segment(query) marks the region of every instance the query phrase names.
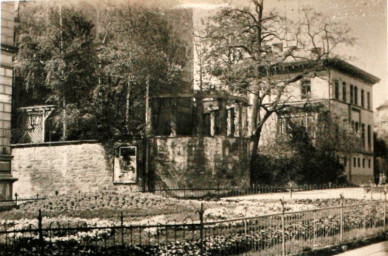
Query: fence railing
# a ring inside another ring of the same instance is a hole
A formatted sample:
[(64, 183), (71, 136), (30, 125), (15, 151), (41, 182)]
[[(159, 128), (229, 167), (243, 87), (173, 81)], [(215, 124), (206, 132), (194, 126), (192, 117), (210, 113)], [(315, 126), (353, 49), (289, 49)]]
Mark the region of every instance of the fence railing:
[(183, 187), (175, 188), (158, 188), (148, 192), (160, 195), (166, 196), (170, 196), (178, 198), (195, 198), (218, 197), (230, 197), (257, 194), (271, 193), (286, 192), (307, 191), (321, 189), (328, 189), (345, 188), (356, 187), (358, 186), (347, 184), (311, 184), (307, 185), (280, 186), (264, 185), (258, 185), (250, 188), (228, 187), (199, 188), (187, 188)]
[(29, 202), (37, 201), (46, 199), (46, 197), (39, 196), (39, 194), (36, 195), (36, 197), (28, 198), (19, 198), (17, 193), (15, 193), (14, 198), (15, 199), (12, 199), (0, 200), (0, 209), (7, 209), (15, 207), (18, 205)]
[[(21, 228), (16, 228), (10, 224), (4, 224), (0, 230), (0, 243), (3, 250), (10, 250), (14, 252), (23, 252), (28, 246), (39, 245), (40, 250), (53, 250), (59, 241), (64, 250), (90, 250), (104, 256), (104, 250), (115, 251), (117, 256), (121, 253), (133, 253), (137, 255), (159, 255), (163, 253), (170, 255), (237, 255), (241, 254), (268, 255), (294, 255), (305, 251), (318, 249), (378, 235), (387, 230), (387, 224), (386, 193), (384, 193), (384, 201), (371, 201), (366, 203), (350, 205), (344, 205), (344, 200), (342, 196), (340, 206), (301, 211), (287, 212), (285, 202), (281, 200), (282, 212), (274, 214), (254, 217), (216, 221), (205, 221), (203, 204), (198, 212), (199, 220), (186, 219), (180, 223), (159, 223), (147, 225), (131, 225), (125, 221), (125, 217), (121, 215), (115, 224), (107, 226), (89, 225), (82, 221), (76, 224), (44, 221), (40, 210), (37, 220)], [(71, 243), (71, 247), (63, 245), (67, 242)]]

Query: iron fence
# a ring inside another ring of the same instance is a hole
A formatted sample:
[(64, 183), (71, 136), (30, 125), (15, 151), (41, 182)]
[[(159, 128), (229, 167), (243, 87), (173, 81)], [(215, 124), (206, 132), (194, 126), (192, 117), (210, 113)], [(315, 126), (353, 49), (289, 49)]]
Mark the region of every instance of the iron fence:
[(184, 187), (174, 188), (158, 188), (148, 191), (155, 194), (166, 196), (169, 196), (179, 198), (185, 198), (190, 199), (212, 197), (230, 197), (257, 194), (288, 192), (290, 193), (300, 191), (304, 191), (328, 189), (345, 188), (357, 187), (356, 185), (348, 184), (308, 184), (304, 185), (283, 186), (263, 185), (257, 185), (252, 187), (246, 188), (232, 187), (224, 187), (200, 188), (188, 188)]
[[(1, 255), (22, 255), (25, 249), (32, 245), (38, 245), (40, 255), (52, 255), (52, 249), (62, 246), (65, 251), (77, 250), (92, 251), (100, 255), (119, 255), (123, 252), (135, 255), (196, 255), (296, 255), (302, 252), (324, 248), (379, 235), (386, 231), (387, 213), (385, 196), (383, 201), (372, 201), (360, 204), (346, 205), (342, 196), (340, 206), (309, 210), (290, 212), (286, 212), (285, 202), (281, 200), (282, 211), (276, 214), (216, 221), (205, 221), (203, 204), (198, 212), (200, 220), (186, 219), (180, 223), (162, 223), (142, 225), (131, 225), (125, 221), (125, 216), (121, 215), (113, 225), (105, 226), (89, 225), (85, 222), (73, 223), (46, 222), (40, 210), (36, 221), (21, 228), (16, 228), (11, 224), (4, 224), (0, 230), (0, 243), (2, 248), (17, 254), (5, 254)], [(110, 254), (113, 250), (117, 254)], [(81, 254), (85, 255), (97, 255), (95, 254)]]
[(6, 209), (6, 210), (11, 208), (16, 207), (21, 204), (35, 201), (44, 200), (47, 198), (45, 197), (39, 196), (39, 194), (36, 195), (36, 197), (28, 198), (18, 198), (18, 194), (16, 193), (15, 192), (14, 199), (10, 199), (0, 200), (0, 209)]

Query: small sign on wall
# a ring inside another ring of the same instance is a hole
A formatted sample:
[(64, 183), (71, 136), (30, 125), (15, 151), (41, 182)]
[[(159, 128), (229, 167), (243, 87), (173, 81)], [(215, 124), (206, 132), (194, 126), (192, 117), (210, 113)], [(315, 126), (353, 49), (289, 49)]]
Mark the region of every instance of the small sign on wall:
[(137, 182), (137, 150), (136, 146), (124, 146), (119, 148), (114, 160), (114, 183), (125, 184), (132, 184)]

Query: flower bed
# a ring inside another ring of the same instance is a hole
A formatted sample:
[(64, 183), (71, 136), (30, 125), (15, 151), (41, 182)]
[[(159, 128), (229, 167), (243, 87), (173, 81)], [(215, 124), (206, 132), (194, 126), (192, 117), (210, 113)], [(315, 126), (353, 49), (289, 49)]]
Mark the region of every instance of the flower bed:
[[(137, 245), (131, 244), (127, 247), (117, 246), (104, 246), (104, 242), (114, 234), (111, 229), (85, 231), (81, 230), (70, 235), (62, 233), (57, 234), (57, 239), (49, 239), (46, 235), (43, 242), (43, 250), (49, 251), (51, 255), (74, 255), (69, 253), (73, 250), (79, 255), (119, 255), (123, 252), (127, 255), (198, 255), (201, 249), (198, 231), (191, 239), (170, 241), (165, 243), (154, 240)], [(228, 221), (214, 224), (204, 224), (204, 242), (203, 246), (206, 250), (206, 255), (231, 255), (252, 250), (265, 250), (280, 246), (282, 242), (281, 215), (277, 215), (232, 221)], [(313, 239), (318, 244), (321, 240), (321, 245), (328, 245), (326, 239), (340, 235), (341, 218), (338, 210), (315, 210), (320, 213), (317, 218), (312, 216), (309, 211), (285, 214), (285, 243), (290, 242), (302, 250), (311, 245)], [(376, 208), (378, 204), (360, 205), (344, 208), (344, 231), (350, 233), (358, 232), (363, 229), (383, 227), (383, 213)], [(37, 235), (27, 237), (16, 236), (14, 246), (4, 247), (2, 255), (8, 255), (10, 249), (22, 252), (27, 248), (27, 250), (37, 251)], [(22, 223), (14, 224), (3, 221), (3, 225), (9, 225), (13, 228), (23, 228), (27, 225), (36, 225), (27, 221), (22, 226)], [(163, 227), (157, 232), (148, 232), (149, 238), (154, 238), (163, 231)], [(102, 221), (102, 222), (89, 222), (84, 225), (103, 224), (107, 226), (112, 223)], [(65, 248), (71, 248), (70, 251), (61, 252)]]
[[(74, 227), (80, 230), (57, 230), (43, 233), (43, 249), (50, 255), (119, 255), (123, 254), (128, 255), (198, 255), (200, 250), (198, 222), (198, 210), (203, 202), (205, 210), (204, 215), (205, 221), (216, 221), (237, 218), (245, 218), (280, 213), (282, 209), (279, 200), (243, 200), (239, 199), (214, 201), (207, 202), (192, 200), (181, 200), (163, 197), (145, 193), (133, 193), (124, 195), (114, 191), (106, 191), (98, 194), (87, 194), (77, 193), (50, 198), (44, 201), (32, 202), (21, 206), (17, 209), (1, 213), (0, 229), (13, 230), (34, 229), (38, 227), (37, 215), (40, 208), (43, 214), (43, 228), (61, 228)], [(258, 218), (251, 221), (241, 222), (228, 222), (224, 224), (218, 223), (204, 228), (206, 245), (206, 255), (228, 255), (238, 252), (244, 252), (251, 249), (252, 245), (258, 250), (280, 246), (282, 237), (280, 214), (269, 218), (267, 222), (257, 222)], [(328, 212), (317, 216), (293, 213), (289, 212), (318, 210), (319, 208), (341, 206), (341, 199), (321, 199), (288, 200), (285, 205), (286, 217), (285, 235), (286, 241), (302, 241), (301, 247), (305, 246), (303, 241), (318, 237), (331, 236), (338, 236), (341, 224), (339, 212)], [(369, 206), (361, 206), (345, 210), (344, 222), (344, 231), (348, 231), (375, 226), (383, 226), (382, 213)], [(112, 228), (97, 230), (86, 230), (85, 227), (116, 227), (121, 225), (120, 213), (124, 214), (123, 225), (126, 226), (159, 224), (158, 228), (153, 227), (141, 229), (143, 236), (148, 239), (149, 244), (139, 242), (139, 237), (134, 236), (135, 243), (129, 243), (129, 238), (124, 239), (127, 247), (107, 245), (103, 243), (110, 240), (119, 231)], [(13, 246), (6, 246), (0, 254), (5, 255), (15, 249), (18, 255), (23, 255), (23, 251), (37, 253), (37, 232), (27, 237), (19, 232), (14, 238), (15, 242)], [(164, 236), (167, 232), (163, 225), (177, 223), (197, 224), (197, 228), (192, 236), (185, 240), (181, 233), (185, 231), (191, 232), (190, 228), (177, 229), (180, 233), (173, 239), (168, 239), (163, 244), (159, 244), (159, 236)], [(344, 205), (355, 204), (363, 201), (350, 199), (345, 199)]]

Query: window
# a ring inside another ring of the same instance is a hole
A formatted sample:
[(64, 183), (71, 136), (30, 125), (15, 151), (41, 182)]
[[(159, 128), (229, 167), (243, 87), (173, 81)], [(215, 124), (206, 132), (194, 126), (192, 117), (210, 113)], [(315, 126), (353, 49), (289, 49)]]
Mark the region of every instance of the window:
[(361, 106), (364, 107), (364, 90), (361, 90)]
[(371, 127), (372, 126), (368, 125), (367, 130), (367, 134), (368, 148), (370, 152), (372, 148), (372, 143), (371, 145), (372, 141)]
[(353, 101), (353, 85), (350, 85), (350, 102), (352, 105)]
[(356, 158), (353, 158), (353, 166), (356, 167)]
[(357, 105), (358, 103), (358, 89), (355, 85), (354, 87), (354, 104)]
[(365, 159), (363, 157), (362, 163), (362, 167), (365, 168)]
[(371, 168), (371, 159), (368, 159), (368, 167)]
[(13, 75), (13, 71), (12, 69), (6, 68), (1, 67), (0, 70), (0, 74), (1, 76), (12, 77)]
[(311, 93), (311, 84), (310, 80), (303, 80), (301, 83), (301, 98), (304, 99), (309, 98)]
[(346, 84), (347, 83), (343, 82), (342, 92), (342, 96), (343, 102), (346, 102), (347, 98), (346, 97)]
[(361, 133), (361, 139), (363, 150), (365, 147), (365, 124), (362, 124), (362, 126), (361, 130), (362, 128)]
[(339, 85), (337, 79), (335, 82), (335, 99), (339, 100)]
[(367, 92), (367, 107), (370, 111), (371, 108), (370, 101), (370, 92)]
[(355, 122), (355, 132), (357, 133), (359, 129), (359, 123), (357, 122)]

